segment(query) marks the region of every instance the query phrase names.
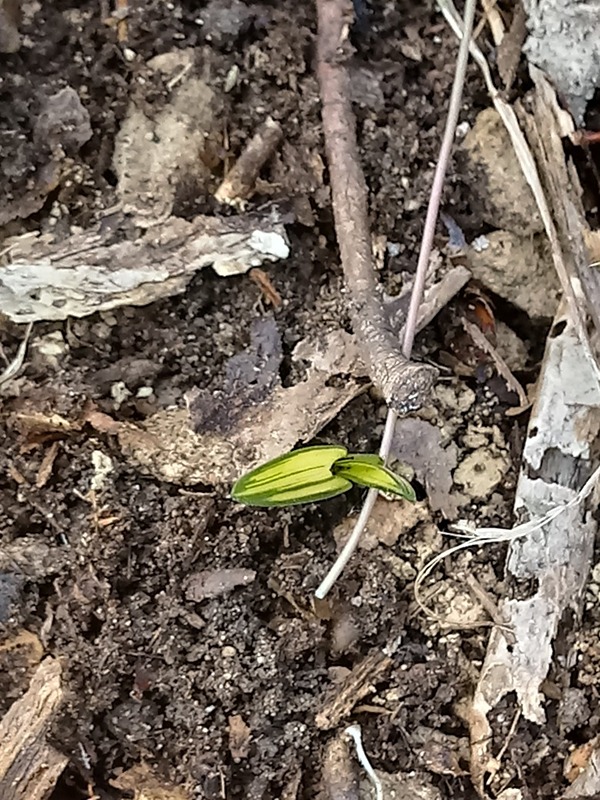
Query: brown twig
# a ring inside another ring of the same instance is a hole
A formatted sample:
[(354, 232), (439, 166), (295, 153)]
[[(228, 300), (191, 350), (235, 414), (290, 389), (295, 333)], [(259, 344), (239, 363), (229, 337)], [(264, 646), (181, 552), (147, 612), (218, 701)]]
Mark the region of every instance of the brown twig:
[(427, 395), (437, 374), (433, 367), (411, 363), (399, 351), (397, 339), (392, 333), (375, 276), (368, 219), (367, 187), (360, 164), (355, 129), (355, 119), (351, 104), (350, 80), (346, 64), (353, 51), (347, 36), (353, 17), (351, 0), (316, 0), (318, 19), (318, 75), (322, 104), (322, 117), (326, 151), (329, 168), (335, 226), (345, 281), (350, 297), (350, 312), (355, 333), (361, 344), (367, 367), (374, 383), (382, 392), (388, 406), (403, 414), (420, 406)]
[(255, 183), (262, 167), (273, 154), (282, 139), (283, 133), (280, 124), (269, 117), (257, 130), (232, 168), (227, 174), (215, 193), (215, 197), (218, 202), (225, 203), (236, 206), (242, 206), (254, 191)]
[[(422, 300), (427, 269), (431, 252), (444, 181), (459, 115), (475, 9), (475, 0), (466, 0), (464, 19), (464, 35), (460, 44), (446, 124), (431, 191), (409, 310), (405, 327), (402, 354), (405, 360), (409, 359), (412, 351), (419, 308)], [(342, 552), (315, 593), (317, 598), (323, 599), (328, 593), (357, 547), (359, 539), (367, 524), (378, 494), (377, 490), (371, 489), (368, 493), (353, 530)], [(388, 402), (389, 408), (379, 453), (385, 461), (389, 456), (399, 408)], [(372, 274), (370, 280), (365, 280), (365, 291), (371, 286), (375, 296), (375, 280)], [(317, 6), (334, 4), (334, 0), (317, 0)], [(351, 218), (349, 232), (354, 229)], [(363, 202), (366, 210), (366, 189)], [(355, 153), (356, 142), (352, 129)], [(332, 191), (335, 197), (332, 174)], [(364, 210), (361, 204), (357, 211)], [(325, 107), (323, 113), (325, 126)]]
[(378, 683), (392, 666), (392, 659), (380, 652), (376, 651), (369, 655), (355, 666), (340, 686), (327, 698), (315, 718), (316, 727), (321, 730), (329, 730), (334, 728), (344, 719), (348, 716), (354, 707), (358, 703), (372, 690), (372, 686)]
[(463, 328), (470, 337), (477, 348), (489, 355), (493, 362), (499, 375), (503, 378), (507, 388), (518, 396), (520, 407), (528, 405), (529, 401), (526, 393), (520, 383), (513, 374), (509, 366), (479, 327), (463, 317), (461, 321)]
[(266, 300), (276, 309), (281, 308), (283, 301), (277, 290), (273, 285), (267, 273), (259, 268), (252, 268), (248, 273), (250, 278), (260, 289)]
[(342, 734), (338, 734), (326, 744), (322, 766), (322, 774), (326, 797), (330, 800), (359, 800), (360, 796), (359, 783), (351, 756), (347, 737)]
[(591, 131), (583, 129), (580, 129), (571, 134), (570, 139), (577, 146), (581, 146), (600, 143), (600, 131)]

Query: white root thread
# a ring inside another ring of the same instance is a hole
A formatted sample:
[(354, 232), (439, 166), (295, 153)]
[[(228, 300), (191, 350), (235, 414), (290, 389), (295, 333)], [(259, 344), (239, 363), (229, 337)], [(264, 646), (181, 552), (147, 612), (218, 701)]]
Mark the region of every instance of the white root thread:
[(484, 527), (472, 529), (465, 525), (461, 526), (464, 535), (469, 537), (463, 541), (445, 550), (434, 557), (420, 570), (415, 581), (414, 592), (416, 602), (428, 618), (443, 622), (449, 622), (430, 609), (422, 598), (422, 584), (439, 563), (449, 556), (468, 548), (503, 542), (511, 542), (522, 537), (529, 536), (554, 520), (566, 511), (580, 505), (592, 492), (598, 483), (600, 476), (600, 467), (598, 467), (577, 494), (565, 504), (555, 506), (543, 515), (535, 517), (510, 529)]
[(370, 762), (363, 746), (360, 725), (354, 724), (345, 729), (345, 733), (352, 738), (355, 744), (357, 758), (360, 764), (366, 773), (373, 786), (375, 795), (375, 800), (383, 800), (383, 791), (381, 782)]

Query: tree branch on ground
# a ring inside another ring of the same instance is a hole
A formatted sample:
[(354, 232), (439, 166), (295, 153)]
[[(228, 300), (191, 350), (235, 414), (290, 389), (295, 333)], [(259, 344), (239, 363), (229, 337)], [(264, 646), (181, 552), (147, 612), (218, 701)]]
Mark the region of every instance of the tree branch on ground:
[(345, 281), (349, 294), (349, 309), (355, 333), (361, 345), (364, 359), (374, 384), (380, 389), (389, 407), (400, 413), (406, 413), (419, 407), (427, 396), (438, 371), (429, 365), (411, 363), (400, 351), (397, 338), (392, 332), (375, 275), (368, 218), (368, 192), (358, 153), (355, 118), (351, 103), (350, 78), (346, 64), (353, 52), (349, 37), (350, 26), (353, 20), (352, 0), (317, 0), (318, 24), (318, 75), (322, 104), (322, 117), (336, 231)]

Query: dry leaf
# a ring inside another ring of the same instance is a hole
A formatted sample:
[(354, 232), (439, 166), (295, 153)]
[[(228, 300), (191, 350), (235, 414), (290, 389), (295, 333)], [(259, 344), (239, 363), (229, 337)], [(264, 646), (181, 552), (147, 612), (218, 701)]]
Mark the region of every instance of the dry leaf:
[(191, 796), (186, 789), (171, 785), (154, 774), (151, 768), (144, 764), (139, 764), (124, 772), (116, 778), (109, 781), (112, 786), (121, 791), (133, 793), (134, 800), (191, 800)]
[[(211, 484), (230, 483), (253, 467), (290, 450), (299, 442), (307, 441), (336, 416), (345, 405), (364, 390), (364, 383), (358, 378), (365, 373), (353, 337), (341, 330), (336, 330), (319, 339), (318, 343), (300, 342), (292, 356), (294, 360), (309, 360), (306, 379), (291, 387), (282, 387), (273, 370), (276, 354), (273, 349), (270, 355), (257, 344), (250, 347), (249, 359), (236, 362), (243, 371), (252, 364), (269, 363), (270, 376), (257, 380), (247, 393), (241, 408), (236, 408), (237, 420), (234, 428), (222, 432), (208, 429), (205, 417), (201, 417), (204, 429), (200, 435), (192, 431), (188, 412), (183, 409), (160, 411), (138, 426), (123, 423), (119, 431), (119, 441), (123, 450), (138, 466), (162, 479), (186, 485), (197, 483)], [(219, 410), (209, 409), (204, 402), (202, 406), (222, 419), (222, 426), (227, 427), (226, 404)], [(336, 374), (344, 377), (342, 381), (331, 381)], [(248, 402), (253, 398), (265, 397), (259, 403)], [(235, 367), (229, 385), (234, 386)]]
[(44, 455), (36, 477), (36, 488), (43, 488), (48, 481), (52, 473), (53, 467), (60, 445), (60, 441), (54, 441), (47, 450)]
[(420, 419), (408, 417), (397, 421), (391, 453), (394, 458), (413, 467), (419, 481), (424, 484), (427, 492), (428, 502), (432, 510), (442, 512), (447, 519), (455, 518), (458, 510), (458, 500), (450, 494), (453, 485), (452, 472), (457, 464), (457, 448), (454, 442), (443, 448), (441, 432), (436, 426)]
[(233, 715), (228, 718), (229, 748), (232, 757), (236, 763), (248, 757), (251, 737), (251, 729), (244, 721), (240, 715)]

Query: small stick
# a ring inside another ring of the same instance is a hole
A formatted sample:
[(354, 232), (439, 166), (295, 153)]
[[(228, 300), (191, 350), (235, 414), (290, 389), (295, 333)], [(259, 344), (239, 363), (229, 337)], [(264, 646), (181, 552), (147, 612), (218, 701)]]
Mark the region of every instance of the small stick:
[(6, 367), (0, 374), (0, 386), (1, 386), (14, 378), (18, 373), (22, 367), (25, 359), (29, 340), (33, 327), (33, 322), (29, 322), (25, 331), (24, 337), (18, 348), (15, 358)]
[(497, 605), (491, 596), (481, 585), (474, 575), (466, 573), (465, 580), (473, 596), (481, 605), (498, 629), (502, 630), (509, 644), (514, 644), (514, 636), (512, 631), (507, 625)]
[(252, 268), (248, 274), (252, 281), (260, 288), (262, 293), (268, 302), (276, 309), (282, 308), (282, 299), (275, 287), (273, 285), (267, 273), (258, 268)]
[[(405, 328), (402, 352), (405, 359), (409, 359), (412, 352), (419, 307), (423, 296), (426, 274), (432, 247), (444, 180), (449, 160), (459, 114), (469, 51), (469, 46), (475, 11), (475, 0), (466, 0), (464, 22), (464, 34), (460, 44), (452, 90), (449, 104), (448, 115), (430, 196), (410, 305)], [(315, 593), (317, 599), (323, 599), (329, 592), (355, 550), (369, 519), (378, 494), (377, 490), (371, 489), (368, 493), (356, 524), (345, 546), (327, 575)], [(392, 405), (388, 403), (389, 407), (379, 453), (385, 461), (389, 458), (398, 412)]]
[(243, 208), (244, 203), (253, 193), (256, 180), (263, 166), (274, 153), (282, 138), (283, 132), (279, 123), (268, 117), (255, 133), (232, 168), (227, 174), (215, 193), (216, 201)]
[(491, 343), (486, 337), (479, 327), (463, 317), (461, 322), (464, 329), (478, 348), (489, 355), (493, 361), (498, 373), (503, 379), (508, 389), (517, 394), (519, 401), (521, 407), (527, 406), (529, 402), (527, 395), (520, 383), (515, 377), (506, 362)]
[(315, 720), (316, 727), (321, 730), (327, 730), (336, 727), (372, 689), (371, 687), (380, 681), (393, 664), (392, 659), (378, 651), (374, 651), (354, 667), (341, 686), (334, 694), (326, 699), (322, 708), (316, 715)]
[(502, 746), (495, 759), (499, 766), (507, 750), (511, 740), (515, 733), (521, 716), (521, 708), (519, 707), (516, 711), (507, 734), (503, 745)]
[(331, 800), (360, 800), (359, 786), (350, 754), (347, 738), (342, 735), (338, 735), (326, 744), (322, 767), (322, 778), (327, 797)]

